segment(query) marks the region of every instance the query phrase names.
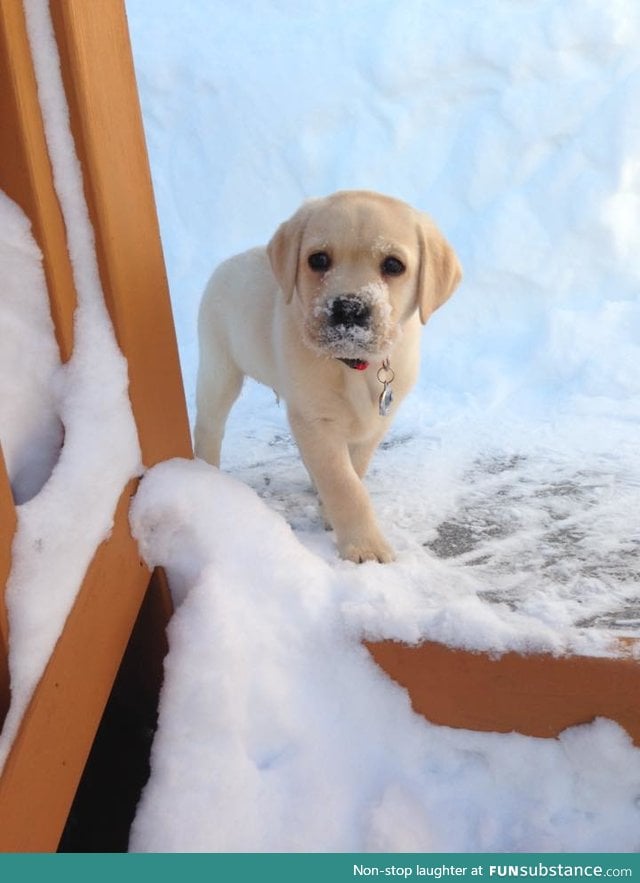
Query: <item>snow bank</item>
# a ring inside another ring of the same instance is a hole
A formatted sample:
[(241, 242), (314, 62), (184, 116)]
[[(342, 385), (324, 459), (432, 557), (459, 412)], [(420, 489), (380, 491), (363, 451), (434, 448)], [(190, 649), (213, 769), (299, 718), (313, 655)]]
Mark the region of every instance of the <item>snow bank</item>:
[[(178, 16), (171, 0), (128, 0), (127, 6), (165, 250), (190, 401), (195, 383), (189, 370), (196, 358), (195, 318), (199, 296), (214, 264), (238, 250), (264, 243), (305, 197), (361, 187), (390, 193), (430, 212), (459, 251), (465, 270), (465, 284), (427, 330), (425, 354), (430, 390), (441, 386), (457, 406), (472, 394), (485, 402), (534, 380), (571, 391), (599, 375), (592, 358), (608, 366), (603, 385), (618, 377), (620, 399), (637, 387), (637, 341), (622, 314), (637, 322), (638, 258), (638, 130), (640, 10), (632, 0), (604, 5), (597, 0), (556, 0), (543, 4), (490, 2), (455, 8), (443, 2), (355, 2), (333, 5), (247, 2), (238, 7), (222, 2), (185, 1)], [(606, 343), (612, 333), (626, 338), (624, 349), (614, 351)], [(585, 331), (604, 343), (595, 354)], [(572, 319), (580, 324), (567, 339)], [(599, 314), (610, 311), (603, 329)]]
[[(234, 251), (265, 241), (304, 198), (343, 188), (366, 187), (391, 193), (431, 212), (456, 248), (466, 271), (463, 285), (425, 328), (421, 379), (373, 464), (369, 483), (381, 521), (401, 554), (397, 567), (419, 584), (439, 559), (452, 585), (472, 579), (481, 598), (539, 616), (562, 631), (595, 623), (633, 634), (640, 628), (636, 586), (640, 569), (640, 543), (633, 515), (640, 479), (637, 452), (640, 445), (640, 253), (634, 249), (640, 136), (638, 124), (640, 11), (635, 3), (562, 2), (511, 5), (495, 2), (454, 10), (446, 3), (352, 3), (332, 8), (329, 29), (325, 4), (247, 3), (241, 12), (223, 3), (185, 3), (174, 16), (171, 3), (129, 0), (127, 4), (189, 404), (193, 407), (196, 367), (196, 313), (201, 291), (214, 264)], [(270, 393), (249, 383), (229, 422), (221, 466), (248, 484), (289, 521), (305, 545), (335, 562), (285, 419)]]

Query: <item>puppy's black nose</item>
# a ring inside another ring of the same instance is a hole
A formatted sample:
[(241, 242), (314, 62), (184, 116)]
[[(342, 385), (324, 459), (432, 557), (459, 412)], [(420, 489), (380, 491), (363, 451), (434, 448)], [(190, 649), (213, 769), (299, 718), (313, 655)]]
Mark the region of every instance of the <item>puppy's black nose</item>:
[(333, 302), (329, 319), (331, 326), (335, 327), (344, 326), (348, 328), (353, 327), (366, 327), (369, 323), (371, 316), (371, 308), (358, 297), (352, 296), (344, 296), (336, 298)]

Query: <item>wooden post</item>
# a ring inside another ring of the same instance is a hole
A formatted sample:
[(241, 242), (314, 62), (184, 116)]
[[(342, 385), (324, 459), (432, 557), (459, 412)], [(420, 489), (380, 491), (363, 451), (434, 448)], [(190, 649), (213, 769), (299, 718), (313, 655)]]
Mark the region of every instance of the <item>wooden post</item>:
[[(52, 0), (51, 6), (78, 156), (82, 165), (84, 188), (95, 230), (100, 273), (116, 335), (129, 365), (130, 393), (146, 466), (174, 456), (191, 457), (191, 444), (167, 286), (122, 0)], [(55, 851), (101, 716), (151, 577), (129, 532), (128, 507), (136, 486), (134, 481), (122, 490), (111, 536), (97, 550), (61, 636), (27, 710), (0, 779), (0, 851)], [(2, 114), (0, 168), (0, 184), (29, 216), (43, 254), (54, 319), (63, 358), (72, 353), (74, 295), (63, 222), (53, 186), (21, 0), (2, 0), (0, 7), (0, 110)], [(149, 635), (146, 644), (161, 654), (164, 643), (161, 631), (170, 605), (166, 587), (160, 580), (153, 595), (159, 615), (145, 617), (159, 633)]]
[(129, 361), (130, 395), (146, 466), (177, 455), (191, 456), (191, 442), (171, 310), (123, 0), (53, 0), (51, 7), (76, 146), (84, 170), (85, 192), (96, 237), (96, 245), (103, 288), (120, 346)]
[(31, 221), (34, 236), (43, 253), (45, 270), (53, 318), (62, 359), (67, 360), (73, 348), (73, 315), (76, 299), (71, 267), (66, 248), (66, 232), (53, 182), (26, 28), (25, 18), (21, 0), (1, 0), (0, 5), (0, 148), (0, 188), (21, 207)]
[(47, 852), (56, 850), (81, 775), (150, 576), (137, 554), (136, 545), (129, 533), (127, 515), (131, 497), (135, 488), (132, 483), (123, 493), (115, 516), (112, 536), (99, 549), (87, 573), (73, 609), (24, 717), (0, 779), (0, 852)]

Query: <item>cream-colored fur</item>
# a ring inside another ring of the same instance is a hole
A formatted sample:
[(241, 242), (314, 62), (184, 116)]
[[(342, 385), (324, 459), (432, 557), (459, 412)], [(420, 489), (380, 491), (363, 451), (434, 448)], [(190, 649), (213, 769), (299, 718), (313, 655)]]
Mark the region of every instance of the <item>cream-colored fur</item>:
[[(367, 560), (390, 561), (394, 556), (378, 525), (362, 479), (373, 454), (390, 425), (398, 405), (416, 381), (418, 373), (421, 325), (452, 294), (462, 274), (455, 254), (431, 220), (403, 202), (368, 191), (343, 191), (322, 199), (308, 201), (278, 229), (266, 248), (256, 248), (225, 261), (214, 273), (203, 295), (199, 319), (200, 357), (197, 386), (196, 455), (217, 466), (227, 416), (247, 375), (271, 387), (285, 401), (292, 432), (322, 501), (325, 516), (334, 528), (340, 556), (358, 562)], [(392, 386), (394, 399), (388, 416), (380, 416), (378, 403), (382, 387), (377, 375), (384, 359), (388, 359), (395, 376)], [(367, 370), (356, 370), (339, 359), (361, 359), (369, 363)], [(320, 254), (331, 264), (321, 270), (308, 264)]]

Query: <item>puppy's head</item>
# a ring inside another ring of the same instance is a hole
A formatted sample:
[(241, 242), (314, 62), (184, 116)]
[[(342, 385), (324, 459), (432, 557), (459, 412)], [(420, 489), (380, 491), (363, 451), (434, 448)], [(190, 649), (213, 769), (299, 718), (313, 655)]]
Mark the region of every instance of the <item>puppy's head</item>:
[(309, 200), (287, 221), (279, 227), (267, 248), (273, 272), (288, 303), (297, 291), (302, 312), (302, 332), (304, 341), (318, 353), (331, 357), (358, 361), (386, 355), (398, 336), (401, 326), (417, 310), (423, 323), (452, 294), (461, 278), (461, 269), (454, 252), (430, 219), (401, 201), (365, 191), (343, 191), (323, 199)]

